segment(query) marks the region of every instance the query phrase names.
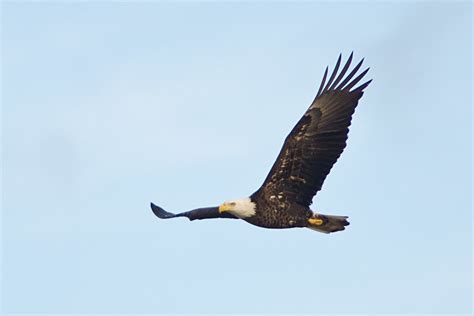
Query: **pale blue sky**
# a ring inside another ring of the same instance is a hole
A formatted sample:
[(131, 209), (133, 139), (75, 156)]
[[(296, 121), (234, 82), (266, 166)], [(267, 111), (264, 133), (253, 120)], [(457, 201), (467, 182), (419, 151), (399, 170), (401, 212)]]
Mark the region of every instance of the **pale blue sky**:
[[(2, 195), (2, 313), (173, 313), (178, 312), (357, 313), (470, 313), (472, 292), (472, 215), (471, 211), (472, 175), (472, 6), (469, 2), (407, 3), (360, 2), (356, 3), (212, 3), (29, 3), (7, 2), (2, 4)], [(286, 136), (314, 97), (326, 65), (333, 65), (340, 51), (347, 57), (352, 50), (370, 66), (369, 78), (373, 78), (355, 114), (346, 151), (331, 172), (312, 208), (322, 213), (349, 215), (351, 224), (345, 232), (323, 235), (307, 229), (265, 230), (240, 221), (224, 220), (190, 222), (186, 220), (160, 221), (149, 211), (150, 200), (173, 212), (217, 204), (228, 199), (249, 195), (261, 185)]]

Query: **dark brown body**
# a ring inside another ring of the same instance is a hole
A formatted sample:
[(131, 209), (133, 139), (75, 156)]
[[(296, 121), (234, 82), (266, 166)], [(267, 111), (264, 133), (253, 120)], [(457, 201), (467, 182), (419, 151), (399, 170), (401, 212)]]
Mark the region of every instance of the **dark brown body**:
[[(278, 201), (278, 195), (274, 199), (270, 199), (270, 201), (262, 200), (251, 200), (257, 205), (256, 210), (256, 215), (243, 219), (247, 222), (260, 227), (269, 228), (283, 228), (306, 227), (308, 226), (308, 219), (313, 216), (313, 212), (307, 207), (301, 206), (297, 204), (290, 205), (286, 203)], [(275, 200), (274, 204), (271, 200)]]

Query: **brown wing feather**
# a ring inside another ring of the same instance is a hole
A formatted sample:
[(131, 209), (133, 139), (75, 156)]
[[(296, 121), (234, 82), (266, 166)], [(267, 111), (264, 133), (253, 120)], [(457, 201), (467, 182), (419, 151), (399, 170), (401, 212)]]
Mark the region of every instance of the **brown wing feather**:
[(191, 220), (197, 220), (219, 218), (229, 218), (238, 219), (233, 215), (226, 212), (221, 214), (218, 207), (210, 207), (200, 208), (176, 214), (165, 211), (164, 209), (152, 203), (150, 203), (151, 208), (154, 214), (158, 217), (162, 219), (166, 219), (180, 217), (186, 217)]
[(268, 201), (278, 199), (280, 203), (287, 205), (295, 202), (303, 206), (309, 206), (314, 196), (321, 188), (326, 177), (346, 146), (351, 119), (359, 100), (363, 94), (363, 89), (369, 85), (370, 80), (351, 90), (362, 78), (367, 73), (368, 69), (354, 79), (353, 78), (362, 64), (362, 60), (348, 76), (344, 77), (350, 65), (352, 58), (352, 53), (336, 79), (336, 73), (340, 65), (341, 57), (340, 55), (334, 70), (326, 85), (327, 69), (315, 100), (287, 137), (277, 159), (260, 189), (251, 196), (255, 199), (262, 198)]

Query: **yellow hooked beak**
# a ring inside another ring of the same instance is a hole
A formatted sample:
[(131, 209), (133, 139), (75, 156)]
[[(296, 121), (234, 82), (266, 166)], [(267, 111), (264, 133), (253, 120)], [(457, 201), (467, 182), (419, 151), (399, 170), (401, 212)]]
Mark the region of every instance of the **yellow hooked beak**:
[(226, 203), (222, 204), (219, 207), (219, 213), (222, 213), (228, 211), (232, 209), (231, 205), (230, 205)]

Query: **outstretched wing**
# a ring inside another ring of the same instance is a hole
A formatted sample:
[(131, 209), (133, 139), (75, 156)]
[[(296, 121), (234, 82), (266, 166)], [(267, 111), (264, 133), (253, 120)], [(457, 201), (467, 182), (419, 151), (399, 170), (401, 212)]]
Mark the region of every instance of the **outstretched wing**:
[(231, 218), (238, 219), (235, 216), (227, 212), (219, 213), (218, 207), (199, 208), (190, 211), (184, 212), (178, 214), (174, 214), (166, 211), (160, 207), (152, 203), (150, 203), (153, 213), (158, 217), (162, 219), (166, 219), (178, 217), (186, 217), (191, 220), (197, 220), (217, 218)]
[[(278, 157), (261, 188), (253, 194), (252, 198), (263, 198), (269, 202), (290, 203), (297, 203), (303, 206), (309, 206), (314, 196), (321, 188), (326, 177), (346, 146), (351, 119), (359, 100), (363, 96), (363, 91), (371, 81), (370, 80), (354, 88), (357, 83), (362, 79), (369, 69), (364, 70), (360, 75), (354, 77), (362, 65), (363, 59), (358, 63), (350, 73), (346, 75), (351, 63), (353, 55), (352, 53), (338, 76), (337, 74), (341, 61), (341, 54), (338, 59), (334, 70), (326, 84), (328, 68), (326, 68), (319, 90), (312, 104), (287, 137)], [(280, 201), (271, 201), (276, 199)]]

